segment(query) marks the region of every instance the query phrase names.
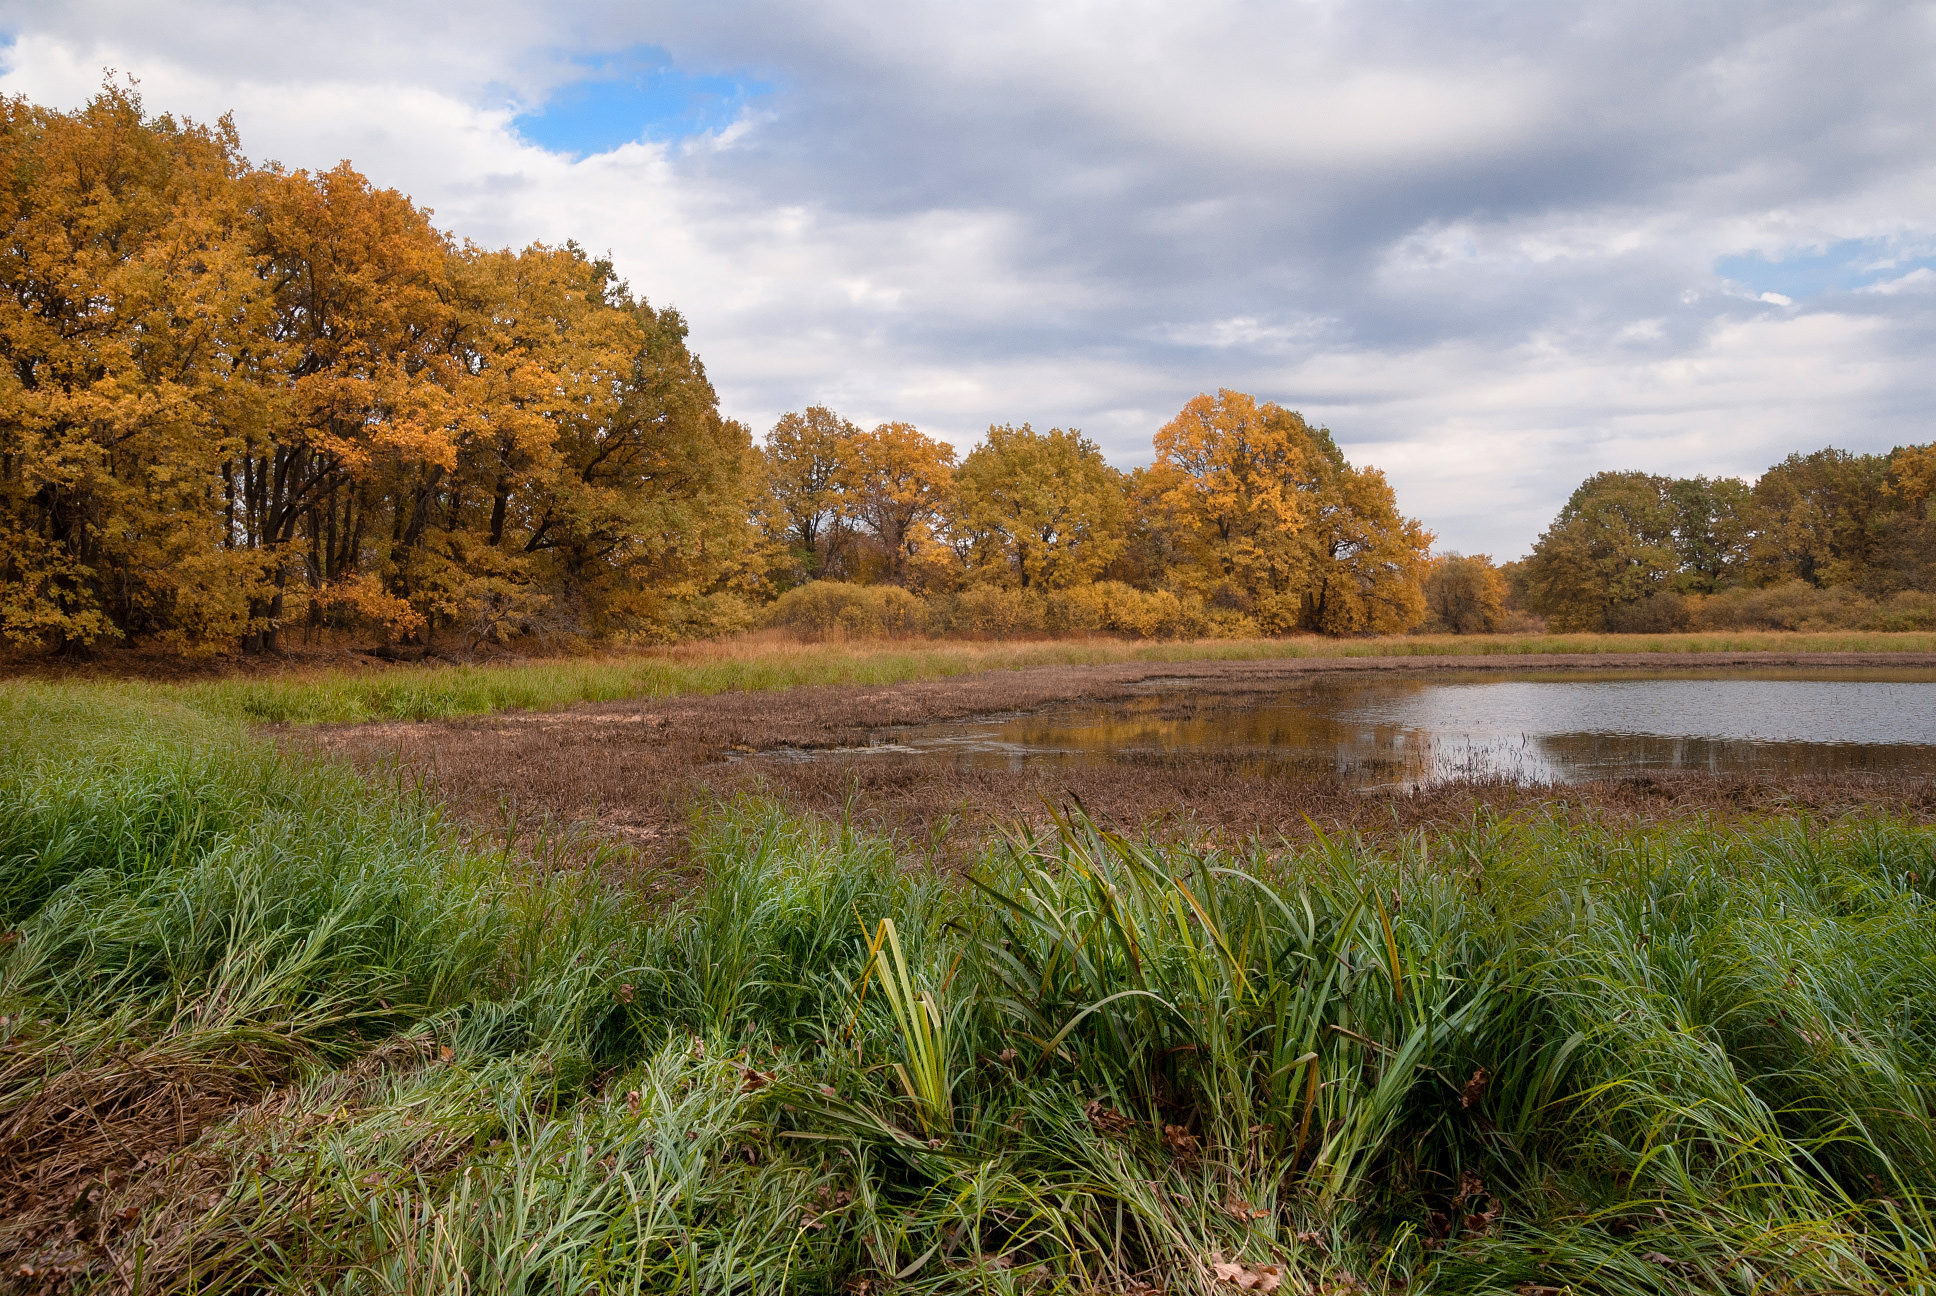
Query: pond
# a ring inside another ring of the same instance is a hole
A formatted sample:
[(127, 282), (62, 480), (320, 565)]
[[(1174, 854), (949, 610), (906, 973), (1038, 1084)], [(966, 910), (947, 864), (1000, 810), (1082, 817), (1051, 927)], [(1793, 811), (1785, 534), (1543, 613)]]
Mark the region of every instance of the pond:
[(1016, 766), (1032, 762), (1174, 764), (1209, 760), (1268, 774), (1330, 774), (1361, 788), (1415, 787), (1457, 777), (1502, 777), (1524, 782), (1577, 782), (1653, 769), (1776, 775), (1852, 772), (1936, 776), (1936, 670), (1887, 668), (1624, 672), (1323, 675), (1267, 693), (1204, 693), (1156, 682), (1130, 701), (879, 730), (869, 751), (923, 755), (938, 762)]

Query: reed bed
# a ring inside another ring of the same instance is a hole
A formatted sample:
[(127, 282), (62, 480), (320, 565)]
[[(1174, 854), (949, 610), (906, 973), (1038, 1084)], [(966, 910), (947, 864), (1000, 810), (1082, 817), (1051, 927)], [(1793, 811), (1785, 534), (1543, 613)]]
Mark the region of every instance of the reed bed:
[(446, 1292), (1594, 1292), (1932, 1292), (1936, 1047), (1936, 834), (1883, 817), (1615, 828), (1481, 814), (1450, 831), (1213, 849), (1151, 844), (1064, 809), (1048, 827), (992, 841), (969, 880), (936, 875), (885, 840), (751, 798), (713, 807), (694, 831), (705, 883), (669, 908), (649, 908), (536, 850), (514, 857), (465, 843), (419, 790), (288, 757), (186, 707), (91, 691), (23, 686), (0, 703), (0, 1266), (22, 1290)]
[(547, 710), (587, 702), (836, 684), (886, 685), (1040, 666), (1118, 663), (1337, 658), (1729, 653), (1936, 653), (1936, 634), (1920, 632), (1747, 632), (1679, 634), (1415, 635), (1343, 640), (1317, 637), (1158, 643), (1097, 638), (1022, 642), (898, 641), (803, 644), (763, 637), (632, 652), (490, 664), (373, 665), (355, 668), (292, 669), (280, 673), (168, 683), (96, 681), (95, 687), (118, 692), (129, 701), (179, 702), (208, 714), (260, 723), (304, 723), (439, 719), (514, 709)]

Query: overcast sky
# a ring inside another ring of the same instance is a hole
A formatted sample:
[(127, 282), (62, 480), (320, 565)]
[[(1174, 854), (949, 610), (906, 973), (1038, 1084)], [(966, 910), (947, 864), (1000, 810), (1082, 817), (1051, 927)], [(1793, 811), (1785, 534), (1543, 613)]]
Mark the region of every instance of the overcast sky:
[(1238, 387), (1327, 423), (1355, 461), (1379, 465), (1445, 549), (1522, 554), (1580, 478), (1599, 469), (1750, 475), (1787, 454), (1831, 444), (1865, 451), (1936, 438), (1936, 4), (1638, 2), (1018, 3), (596, 3), (589, 0), (261, 4), (151, 0), (0, 0), (0, 87), (59, 108), (80, 105), (111, 67), (138, 77), (149, 109), (209, 119), (231, 109), (251, 157), (318, 169), (347, 158), (379, 184), (403, 189), (458, 235), (491, 245), (572, 239), (612, 256), (638, 293), (683, 311), (727, 411), (763, 433), (781, 411), (822, 402), (861, 422), (905, 418), (968, 449), (991, 421), (1082, 427), (1120, 466), (1148, 462), (1150, 435), (1195, 392)]

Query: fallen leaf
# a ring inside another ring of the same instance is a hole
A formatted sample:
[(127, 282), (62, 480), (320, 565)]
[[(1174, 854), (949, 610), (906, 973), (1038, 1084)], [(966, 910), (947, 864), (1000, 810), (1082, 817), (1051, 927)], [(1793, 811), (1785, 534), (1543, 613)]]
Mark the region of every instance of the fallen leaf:
[(1283, 1266), (1267, 1265), (1252, 1268), (1233, 1263), (1216, 1263), (1211, 1265), (1212, 1273), (1216, 1281), (1232, 1283), (1241, 1290), (1269, 1293), (1274, 1291), (1283, 1283), (1284, 1271)]
[(454, 1048), (447, 1044), (442, 1046), (439, 1051), (440, 1060), (445, 1063), (451, 1063), (454, 1059)]
[(1106, 1135), (1121, 1134), (1130, 1128), (1133, 1122), (1127, 1117), (1103, 1104), (1100, 1100), (1092, 1099), (1084, 1106), (1084, 1113), (1090, 1123), (1097, 1131)]
[(638, 1113), (642, 1107), (642, 1095), (640, 1090), (631, 1090), (626, 1093), (626, 1105), (629, 1112)]
[(1491, 1073), (1482, 1067), (1475, 1070), (1461, 1093), (1461, 1107), (1469, 1109), (1478, 1104), (1489, 1083)]
[(622, 983), (614, 994), (620, 1003), (631, 1004), (635, 999), (635, 987), (630, 983)]

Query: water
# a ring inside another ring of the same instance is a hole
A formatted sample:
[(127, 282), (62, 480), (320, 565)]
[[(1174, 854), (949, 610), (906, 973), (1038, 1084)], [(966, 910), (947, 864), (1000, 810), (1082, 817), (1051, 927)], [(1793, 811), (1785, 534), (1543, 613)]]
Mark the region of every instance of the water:
[(1504, 777), (1526, 782), (1577, 782), (1653, 769), (1782, 775), (1858, 772), (1936, 776), (1936, 670), (1891, 668), (1855, 670), (1613, 672), (1592, 675), (1485, 672), (1469, 674), (1319, 676), (1268, 694), (1202, 693), (1182, 684), (1156, 685), (1129, 703), (1071, 706), (1032, 713), (881, 730), (871, 751), (921, 754), (939, 762), (1015, 766), (1035, 762), (1155, 764), (1207, 759), (1264, 774), (1330, 774), (1359, 787), (1415, 787), (1455, 777)]

